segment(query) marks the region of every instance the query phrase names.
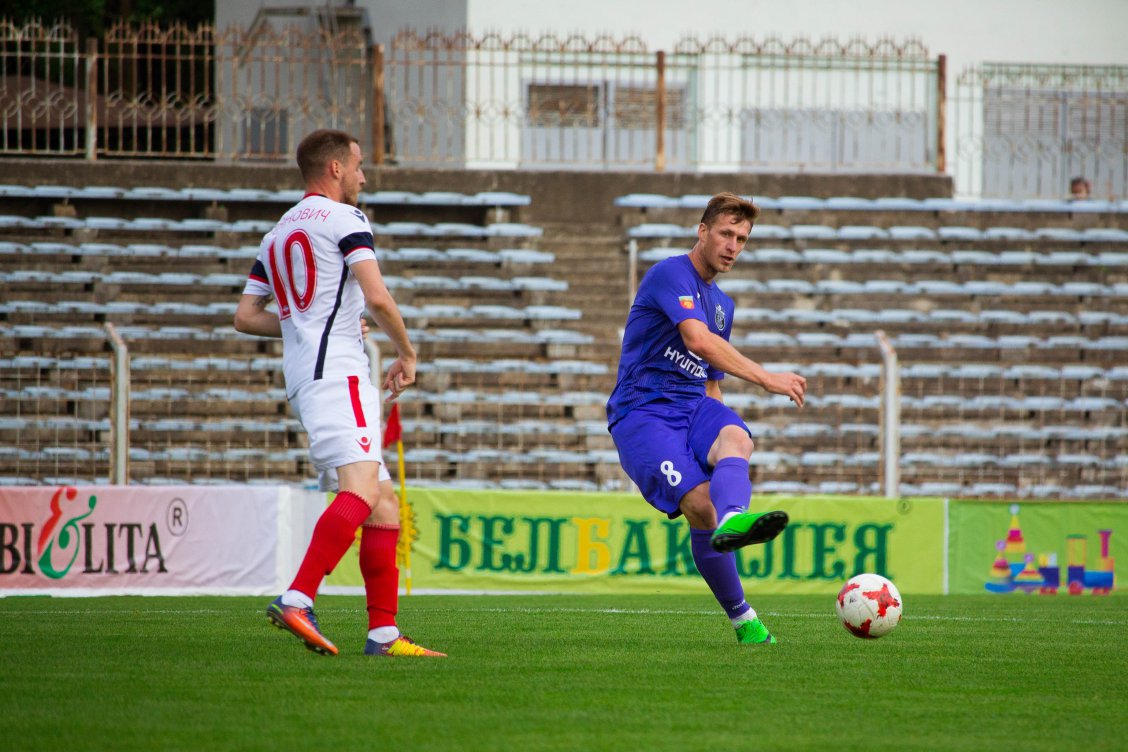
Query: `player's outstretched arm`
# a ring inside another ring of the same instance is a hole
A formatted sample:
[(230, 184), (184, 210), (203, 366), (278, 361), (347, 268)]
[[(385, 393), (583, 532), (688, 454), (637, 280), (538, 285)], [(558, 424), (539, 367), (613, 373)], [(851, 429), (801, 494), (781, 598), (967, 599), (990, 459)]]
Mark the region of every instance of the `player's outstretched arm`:
[(769, 372), (759, 364), (744, 356), (724, 338), (712, 333), (704, 323), (695, 319), (688, 319), (678, 323), (678, 329), (687, 347), (715, 368), (759, 386), (769, 392), (787, 396), (800, 407), (805, 403), (806, 379), (798, 374), (787, 372)]
[(359, 261), (349, 268), (361, 286), (368, 309), (376, 323), (389, 338), (396, 351), (397, 359), (388, 369), (382, 387), (390, 391), (394, 400), (415, 381), (416, 353), (411, 343), (400, 311), (384, 282), (377, 263), (373, 261)]
[(274, 297), (268, 295), (242, 294), (234, 318), (234, 328), (239, 332), (258, 336), (280, 338), (282, 335), (280, 323), (276, 313), (265, 309)]

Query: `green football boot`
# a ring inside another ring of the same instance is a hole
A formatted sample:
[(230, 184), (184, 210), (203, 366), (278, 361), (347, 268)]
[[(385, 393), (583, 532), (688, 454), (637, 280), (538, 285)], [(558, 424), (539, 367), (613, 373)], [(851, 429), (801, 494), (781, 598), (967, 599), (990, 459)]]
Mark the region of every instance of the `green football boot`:
[(716, 551), (726, 553), (748, 545), (766, 543), (780, 534), (788, 524), (789, 519), (787, 513), (780, 511), (770, 511), (762, 513), (741, 512), (731, 515), (716, 528), (710, 540), (711, 547)]
[(751, 620), (742, 622), (736, 629), (736, 634), (738, 643), (743, 644), (756, 645), (773, 644), (778, 643), (776, 639), (769, 631), (758, 617)]

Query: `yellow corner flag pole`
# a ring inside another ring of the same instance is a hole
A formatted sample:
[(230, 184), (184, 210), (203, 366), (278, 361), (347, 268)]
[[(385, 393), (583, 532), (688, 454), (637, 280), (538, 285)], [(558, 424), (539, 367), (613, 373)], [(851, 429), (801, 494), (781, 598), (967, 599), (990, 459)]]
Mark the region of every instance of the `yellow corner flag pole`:
[(399, 509), (400, 533), (397, 545), (397, 564), (403, 570), (406, 595), (410, 595), (412, 590), (411, 550), (418, 536), (413, 509), (407, 499), (406, 490), (406, 476), (401, 424), (399, 414), (399, 403), (392, 405), (388, 415), (383, 443), (385, 450), (394, 441), (397, 451), (399, 482)]
[(400, 553), (403, 564), (405, 588), (406, 595), (411, 596), (412, 586), (411, 551), (416, 535), (414, 523), (414, 515), (406, 496), (404, 451), (402, 439), (398, 438), (396, 442), (400, 488), (399, 500), (400, 504)]

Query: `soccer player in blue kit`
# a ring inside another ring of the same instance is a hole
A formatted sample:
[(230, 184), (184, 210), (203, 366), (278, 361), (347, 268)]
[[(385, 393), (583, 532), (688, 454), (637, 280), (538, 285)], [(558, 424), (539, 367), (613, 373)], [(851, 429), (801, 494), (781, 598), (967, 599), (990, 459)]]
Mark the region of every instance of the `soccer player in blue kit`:
[(785, 395), (802, 408), (807, 380), (791, 372), (769, 372), (737, 351), (729, 342), (735, 304), (715, 283), (717, 276), (732, 269), (759, 214), (759, 206), (734, 194), (721, 192), (708, 202), (697, 231), (697, 241), (688, 254), (671, 257), (653, 266), (643, 278), (627, 319), (616, 385), (606, 405), (610, 432), (625, 471), (651, 505), (672, 519), (684, 515), (690, 527), (691, 547), (695, 565), (730, 619), (741, 644), (769, 644), (777, 641), (746, 601), (732, 550), (773, 540), (787, 525), (788, 517), (783, 511), (751, 512), (747, 509), (752, 493), (748, 461), (754, 447), (749, 430), (737, 413), (723, 404), (719, 381), (727, 374), (746, 380), (772, 393)]

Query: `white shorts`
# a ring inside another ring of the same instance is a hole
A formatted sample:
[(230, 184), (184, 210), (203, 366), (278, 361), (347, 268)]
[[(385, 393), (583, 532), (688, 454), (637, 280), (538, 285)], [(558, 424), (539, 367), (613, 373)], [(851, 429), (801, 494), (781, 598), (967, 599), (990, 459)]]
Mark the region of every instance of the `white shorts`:
[(380, 462), (379, 481), (389, 480), (390, 476), (382, 458), (382, 418), (380, 393), (367, 377), (348, 376), (323, 378), (301, 387), (290, 401), (294, 412), (309, 436), (309, 451), (314, 467), (319, 472), (322, 490), (336, 490), (336, 468), (357, 462)]

